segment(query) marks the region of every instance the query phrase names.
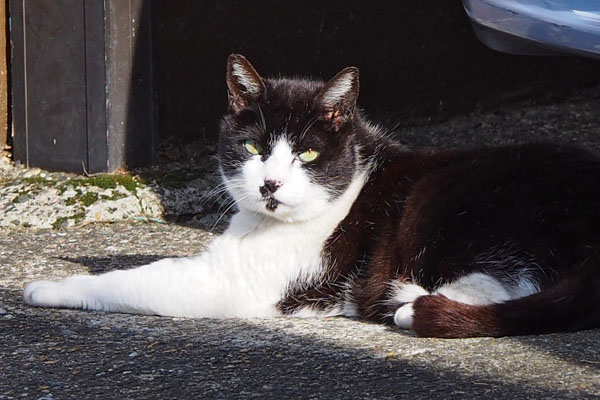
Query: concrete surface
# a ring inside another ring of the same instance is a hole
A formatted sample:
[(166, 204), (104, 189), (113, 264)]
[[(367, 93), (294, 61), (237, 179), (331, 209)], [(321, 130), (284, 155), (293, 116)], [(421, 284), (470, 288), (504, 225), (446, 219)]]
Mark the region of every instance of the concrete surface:
[(21, 287), (27, 281), (44, 277), (60, 278), (75, 273), (92, 273), (142, 264), (166, 256), (177, 256), (196, 252), (211, 238), (204, 230), (176, 225), (123, 223), (110, 225), (91, 225), (66, 231), (8, 232), (0, 236), (0, 308), (0, 398), (109, 399), (148, 398), (271, 398), (387, 399), (410, 398), (438, 399), (491, 398), (530, 399), (600, 398), (600, 330), (578, 333), (495, 339), (441, 340), (416, 338), (409, 334), (385, 327), (342, 318), (316, 319), (237, 320), (192, 320), (65, 310), (51, 310), (26, 307), (21, 301)]
[[(510, 338), (453, 340), (421, 339), (393, 329), (342, 318), (253, 320), (192, 320), (25, 307), (20, 298), (24, 283), (41, 278), (61, 278), (77, 273), (95, 273), (140, 265), (162, 258), (197, 253), (215, 236), (201, 218), (189, 218), (170, 224), (145, 223), (128, 220), (118, 223), (91, 224), (58, 230), (0, 229), (0, 399), (52, 399), (217, 398), (404, 399), (600, 399), (600, 330), (573, 333)], [(594, 89), (569, 99), (566, 103), (544, 106), (526, 104), (486, 114), (461, 117), (443, 124), (406, 127), (398, 131), (399, 138), (416, 145), (471, 145), (545, 139), (576, 143), (600, 152), (600, 89)]]

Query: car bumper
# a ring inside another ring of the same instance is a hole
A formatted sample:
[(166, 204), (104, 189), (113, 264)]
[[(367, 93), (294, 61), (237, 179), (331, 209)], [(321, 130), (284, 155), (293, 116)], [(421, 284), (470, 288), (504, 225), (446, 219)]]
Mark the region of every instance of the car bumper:
[(600, 1), (593, 0), (463, 0), (463, 5), (472, 23), (477, 37), (490, 48), (500, 51), (515, 54), (575, 54), (600, 59)]

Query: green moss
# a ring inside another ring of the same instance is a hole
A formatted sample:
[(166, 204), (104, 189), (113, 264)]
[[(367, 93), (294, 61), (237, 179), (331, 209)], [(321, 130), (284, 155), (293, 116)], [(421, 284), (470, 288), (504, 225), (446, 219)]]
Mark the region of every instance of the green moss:
[(66, 191), (67, 190), (67, 186), (66, 185), (62, 185), (57, 188), (57, 194), (58, 196), (62, 196)]
[(82, 196), (82, 191), (79, 189), (75, 189), (76, 193), (74, 196), (70, 197), (65, 200), (65, 204), (68, 206), (72, 206), (78, 203), (80, 200)]
[(36, 193), (36, 191), (24, 189), (23, 189), (16, 193), (16, 196), (12, 199), (12, 203), (21, 203), (30, 200), (32, 196)]
[(57, 229), (61, 228), (66, 222), (68, 219), (68, 217), (60, 217), (55, 220), (52, 225), (52, 228), (56, 230)]
[(86, 193), (80, 197), (79, 201), (85, 206), (89, 206), (94, 203), (98, 200), (98, 194), (94, 192), (88, 192)]
[(52, 223), (52, 228), (56, 230), (61, 228), (68, 222), (66, 221), (72, 220), (76, 223), (78, 223), (82, 221), (85, 217), (85, 212), (81, 212), (73, 215), (57, 218), (53, 224)]
[(118, 185), (122, 186), (131, 193), (135, 193), (139, 184), (135, 177), (127, 175), (107, 174), (101, 174), (84, 178), (70, 179), (67, 184), (74, 187), (79, 186), (94, 186), (103, 189), (115, 189)]
[(118, 192), (113, 192), (111, 196), (103, 195), (100, 197), (102, 200), (106, 200), (113, 201), (123, 198), (127, 197), (126, 196), (125, 194)]
[(72, 206), (76, 204), (80, 204), (87, 207), (99, 200), (103, 200), (114, 201), (126, 197), (126, 195), (120, 192), (113, 192), (110, 196), (106, 195), (100, 195), (95, 192), (89, 192), (83, 193), (81, 189), (75, 188), (76, 193), (74, 196), (70, 197), (65, 200), (65, 204), (68, 206)]
[(52, 186), (56, 184), (56, 182), (45, 178), (40, 176), (33, 176), (29, 177), (23, 178), (23, 182), (30, 184), (42, 184), (46, 186)]

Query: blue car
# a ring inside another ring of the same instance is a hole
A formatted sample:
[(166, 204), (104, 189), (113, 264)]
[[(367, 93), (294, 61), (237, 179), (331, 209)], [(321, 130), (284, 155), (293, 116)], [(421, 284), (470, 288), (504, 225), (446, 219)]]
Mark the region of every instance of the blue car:
[(573, 54), (600, 59), (600, 0), (463, 0), (464, 7), (472, 23), (477, 37), (491, 49), (514, 54), (540, 54), (544, 55), (561, 54)]

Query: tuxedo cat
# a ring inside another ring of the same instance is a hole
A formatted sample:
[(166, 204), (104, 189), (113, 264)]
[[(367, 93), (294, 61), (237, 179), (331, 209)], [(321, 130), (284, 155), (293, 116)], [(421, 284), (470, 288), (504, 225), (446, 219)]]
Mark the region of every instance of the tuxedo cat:
[(583, 150), (538, 144), (469, 150), (409, 150), (385, 136), (382, 129), (366, 121), (356, 107), (359, 88), (358, 70), (352, 66), (343, 70), (327, 83), (298, 79), (263, 79), (243, 56), (234, 54), (228, 58), (226, 78), (230, 105), (221, 123), (219, 144), (220, 170), (225, 186), (239, 209), (225, 232), (203, 253), (192, 257), (162, 260), (139, 268), (113, 271), (99, 276), (76, 276), (55, 282), (41, 281), (28, 284), (23, 299), (30, 305), (197, 318), (304, 316), (345, 316), (398, 325), (422, 336), (445, 337), (496, 336), (579, 330), (600, 326), (600, 161)]

